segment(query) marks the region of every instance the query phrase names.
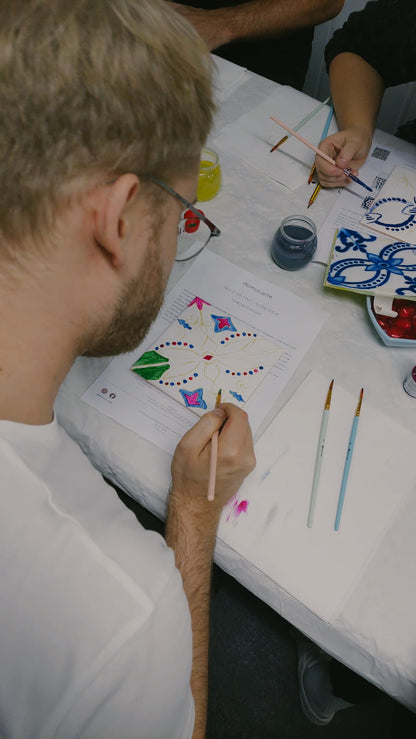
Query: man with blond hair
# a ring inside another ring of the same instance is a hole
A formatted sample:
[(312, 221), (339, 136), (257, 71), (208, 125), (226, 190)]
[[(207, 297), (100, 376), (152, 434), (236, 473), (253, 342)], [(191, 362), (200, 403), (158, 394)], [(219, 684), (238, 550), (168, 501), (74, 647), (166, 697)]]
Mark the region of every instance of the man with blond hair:
[[(58, 423), (53, 410), (56, 393), (77, 355), (105, 356), (133, 349), (139, 344), (159, 310), (175, 254), (178, 221), (185, 201), (194, 201), (200, 152), (212, 121), (211, 69), (205, 47), (185, 20), (159, 0), (0, 0), (0, 79), (2, 106), (0, 125), (1, 177), (0, 224), (0, 560), (2, 592), (0, 612), (0, 736), (11, 737), (186, 739), (205, 735), (207, 689), (208, 617), (212, 557), (220, 511), (254, 465), (252, 439), (245, 412), (228, 403), (205, 415), (185, 436), (174, 454), (165, 539), (142, 528)], [(220, 429), (216, 498), (212, 503), (206, 500), (210, 439)]]

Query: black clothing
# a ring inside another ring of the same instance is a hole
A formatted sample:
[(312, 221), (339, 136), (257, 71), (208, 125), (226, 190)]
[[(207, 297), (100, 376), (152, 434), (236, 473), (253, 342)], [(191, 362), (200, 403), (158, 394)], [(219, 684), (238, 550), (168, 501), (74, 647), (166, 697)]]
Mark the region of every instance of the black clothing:
[[(264, 38), (257, 40), (236, 41), (213, 50), (213, 53), (263, 76), (281, 84), (289, 85), (297, 89), (301, 90), (303, 86), (310, 59), (314, 29), (312, 26), (280, 37)], [(178, 0), (184, 5), (210, 10), (227, 6), (239, 5), (248, 0)]]
[[(351, 13), (343, 27), (335, 32), (325, 51), (327, 69), (334, 57), (343, 52), (351, 52), (361, 57), (380, 74), (386, 87), (393, 86), (416, 80), (416, 0), (377, 0), (370, 2), (360, 11)], [(416, 122), (412, 121), (400, 127), (396, 135), (416, 144)]]

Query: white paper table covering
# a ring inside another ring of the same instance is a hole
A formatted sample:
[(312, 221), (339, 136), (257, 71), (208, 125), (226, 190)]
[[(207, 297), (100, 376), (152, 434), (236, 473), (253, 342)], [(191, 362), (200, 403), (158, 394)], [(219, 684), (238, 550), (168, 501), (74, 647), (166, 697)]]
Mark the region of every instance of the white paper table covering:
[[(416, 360), (414, 350), (392, 349), (381, 344), (370, 325), (362, 297), (323, 289), (324, 265), (312, 263), (298, 272), (290, 273), (277, 269), (269, 254), (272, 237), (282, 218), (295, 212), (311, 215), (319, 228), (338, 195), (335, 191), (322, 191), (310, 210), (306, 207), (311, 191), (306, 184), (294, 192), (263, 176), (231, 154), (224, 153), (222, 157), (223, 185), (218, 197), (204, 205), (208, 216), (222, 228), (222, 236), (212, 248), (238, 264), (320, 306), (330, 314), (329, 321), (280, 397), (280, 407), (288, 400), (311, 368), (333, 378), (353, 394), (363, 385), (371, 389), (373, 405), (412, 432), (415, 428), (416, 400), (406, 396), (401, 383)], [(413, 710), (416, 704), (416, 600), (414, 584), (416, 497), (416, 487), (403, 510), (376, 550), (361, 580), (351, 594), (335, 621), (329, 625), (231, 548), (218, 539), (216, 550), (216, 562), (327, 651)], [(110, 359), (79, 358), (61, 388), (56, 407), (59, 420), (80, 443), (103, 473), (160, 517), (164, 517), (170, 474), (170, 458), (155, 447), (83, 403), (80, 397)], [(220, 111), (216, 123), (216, 131), (259, 103), (277, 87), (273, 83), (250, 73), (251, 78), (233, 94)], [(414, 147), (381, 132), (379, 138), (404, 151), (414, 152)], [(184, 263), (175, 265), (170, 284), (177, 280), (188, 265)]]

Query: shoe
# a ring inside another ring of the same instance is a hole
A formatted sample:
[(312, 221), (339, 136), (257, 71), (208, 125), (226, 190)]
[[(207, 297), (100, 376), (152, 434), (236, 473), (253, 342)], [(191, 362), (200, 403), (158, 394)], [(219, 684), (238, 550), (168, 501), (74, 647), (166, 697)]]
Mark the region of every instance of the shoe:
[(337, 711), (353, 705), (340, 698), (334, 696), (330, 676), (330, 665), (332, 658), (308, 639), (292, 632), (297, 644), (298, 658), (298, 678), (299, 696), (302, 710), (306, 718), (313, 724), (322, 726), (330, 723)]

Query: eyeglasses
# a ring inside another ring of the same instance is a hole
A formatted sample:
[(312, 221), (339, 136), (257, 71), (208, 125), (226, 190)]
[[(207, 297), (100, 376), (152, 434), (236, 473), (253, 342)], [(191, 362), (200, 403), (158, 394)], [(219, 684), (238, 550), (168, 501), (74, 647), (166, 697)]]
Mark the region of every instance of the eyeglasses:
[(176, 261), (184, 261), (195, 256), (207, 245), (211, 237), (219, 236), (221, 232), (219, 228), (208, 219), (203, 212), (197, 209), (188, 201), (163, 181), (154, 177), (150, 177), (151, 181), (163, 189), (169, 194), (179, 201), (185, 208), (178, 225), (178, 237)]

